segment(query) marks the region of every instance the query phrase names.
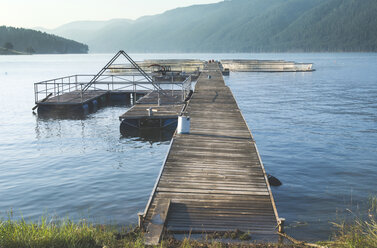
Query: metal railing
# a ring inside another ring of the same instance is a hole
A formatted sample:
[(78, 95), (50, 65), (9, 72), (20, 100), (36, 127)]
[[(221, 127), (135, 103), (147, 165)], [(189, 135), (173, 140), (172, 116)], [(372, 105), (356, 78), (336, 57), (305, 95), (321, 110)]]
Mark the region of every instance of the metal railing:
[(106, 71), (108, 71), (110, 67), (112, 67), (113, 64), (121, 55), (127, 59), (129, 63), (131, 63), (132, 67), (128, 69), (130, 69), (135, 70), (157, 90), (160, 91), (162, 90), (159, 85), (160, 84), (155, 84), (155, 83), (152, 77), (143, 70), (130, 56), (122, 50), (120, 50), (120, 51), (116, 53), (114, 57), (102, 68), (100, 72), (95, 75), (83, 88), (83, 91), (89, 90), (92, 84), (96, 83), (100, 77), (102, 77)]
[(188, 96), (189, 95), (192, 88), (192, 79), (191, 75), (182, 82), (182, 100), (185, 100)]
[[(125, 76), (117, 75), (100, 75), (95, 82), (92, 82), (89, 87), (88, 84), (95, 75), (73, 75), (39, 82), (34, 84), (35, 102), (36, 104), (49, 98), (55, 97), (55, 100), (60, 101), (60, 98), (63, 94), (72, 92), (73, 94), (77, 94), (83, 102), (83, 95), (87, 91), (126, 91), (134, 93), (139, 91), (151, 91), (156, 90), (156, 86), (147, 81), (143, 75), (129, 75)], [(183, 98), (186, 98), (191, 88), (191, 77), (188, 77), (184, 82), (158, 82), (159, 88), (165, 93), (170, 91), (182, 90)]]

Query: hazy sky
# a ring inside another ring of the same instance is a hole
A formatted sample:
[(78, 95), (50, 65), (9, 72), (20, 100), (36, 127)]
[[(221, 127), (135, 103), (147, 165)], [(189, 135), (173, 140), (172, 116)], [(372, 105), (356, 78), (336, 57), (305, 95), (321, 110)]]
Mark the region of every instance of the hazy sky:
[(54, 28), (66, 23), (79, 20), (105, 20), (117, 18), (124, 18), (135, 19), (141, 16), (161, 13), (170, 9), (197, 4), (202, 4), (218, 2), (222, 0), (100, 0), (12, 0), (0, 0), (0, 25), (31, 28), (39, 26), (47, 28)]

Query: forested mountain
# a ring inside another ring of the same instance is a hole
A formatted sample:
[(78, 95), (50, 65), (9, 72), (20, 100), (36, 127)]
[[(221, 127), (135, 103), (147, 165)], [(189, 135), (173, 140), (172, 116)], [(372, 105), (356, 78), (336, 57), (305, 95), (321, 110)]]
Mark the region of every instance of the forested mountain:
[(158, 15), (143, 17), (134, 21), (126, 20), (113, 20), (101, 23), (81, 22), (80, 25), (85, 24), (87, 32), (78, 32), (77, 23), (71, 23), (51, 32), (89, 44), (92, 52), (113, 52), (120, 49), (132, 52), (274, 52), (297, 51), (377, 51), (377, 0), (231, 0), (213, 4), (199, 5), (174, 9)]
[(36, 28), (43, 32), (52, 33), (62, 37), (75, 40), (85, 42), (90, 37), (95, 36), (99, 32), (113, 26), (123, 28), (121, 27), (128, 25), (134, 21), (127, 19), (113, 19), (106, 21), (77, 21), (66, 24), (52, 30), (49, 30), (41, 28)]
[(1, 54), (9, 54), (26, 53), (49, 54), (54, 53), (54, 54), (77, 53), (88, 53), (88, 46), (84, 44), (78, 42), (42, 32), (29, 29), (17, 28), (2, 26), (0, 26), (0, 46), (2, 49), (0, 50)]

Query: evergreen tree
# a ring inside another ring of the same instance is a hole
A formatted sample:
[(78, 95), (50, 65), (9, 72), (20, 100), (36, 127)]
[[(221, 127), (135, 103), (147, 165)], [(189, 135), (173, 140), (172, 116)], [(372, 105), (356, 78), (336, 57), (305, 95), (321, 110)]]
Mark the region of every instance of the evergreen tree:
[(32, 47), (28, 47), (26, 50), (27, 53), (30, 54), (34, 54), (35, 52), (35, 51)]
[(4, 48), (7, 48), (5, 49), (10, 50), (14, 48), (13, 44), (11, 42), (7, 42), (4, 44)]
[(54, 54), (65, 53), (88, 53), (88, 46), (84, 44), (78, 42), (42, 32), (29, 29), (17, 28), (2, 26), (0, 26), (0, 44), (4, 44), (4, 48), (8, 50), (15, 49), (13, 50), (26, 52), (30, 54), (36, 53), (43, 54), (56, 53)]

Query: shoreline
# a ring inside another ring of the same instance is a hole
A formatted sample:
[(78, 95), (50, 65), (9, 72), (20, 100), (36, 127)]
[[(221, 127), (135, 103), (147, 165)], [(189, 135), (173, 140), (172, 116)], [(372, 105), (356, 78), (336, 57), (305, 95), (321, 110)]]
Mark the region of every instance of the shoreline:
[(22, 218), (19, 220), (14, 220), (12, 211), (8, 212), (8, 219), (0, 219), (0, 247), (5, 247), (10, 248), (15, 247), (72, 247), (83, 248), (96, 247), (101, 248), (140, 247), (180, 248), (201, 247), (213, 248), (217, 247), (232, 248), (240, 247), (247, 248), (268, 248), (277, 247), (281, 248), (330, 247), (344, 248), (357, 247), (376, 247), (377, 243), (377, 197), (373, 197), (370, 201), (371, 206), (367, 211), (367, 217), (364, 218), (356, 216), (350, 223), (343, 222), (334, 224), (337, 230), (333, 232), (331, 239), (308, 244), (306, 241), (299, 241), (285, 234), (282, 234), (282, 239), (277, 243), (260, 242), (256, 243), (252, 238), (252, 234), (247, 233), (237, 230), (223, 233), (203, 234), (201, 239), (197, 239), (191, 238), (191, 233), (187, 236), (183, 236), (177, 239), (167, 232), (161, 242), (158, 246), (149, 246), (145, 244), (144, 235), (139, 228), (132, 226), (120, 226), (108, 224), (98, 224), (90, 222), (85, 219), (80, 219), (77, 223), (68, 218), (48, 217), (41, 217), (39, 221), (35, 222), (29, 222)]

